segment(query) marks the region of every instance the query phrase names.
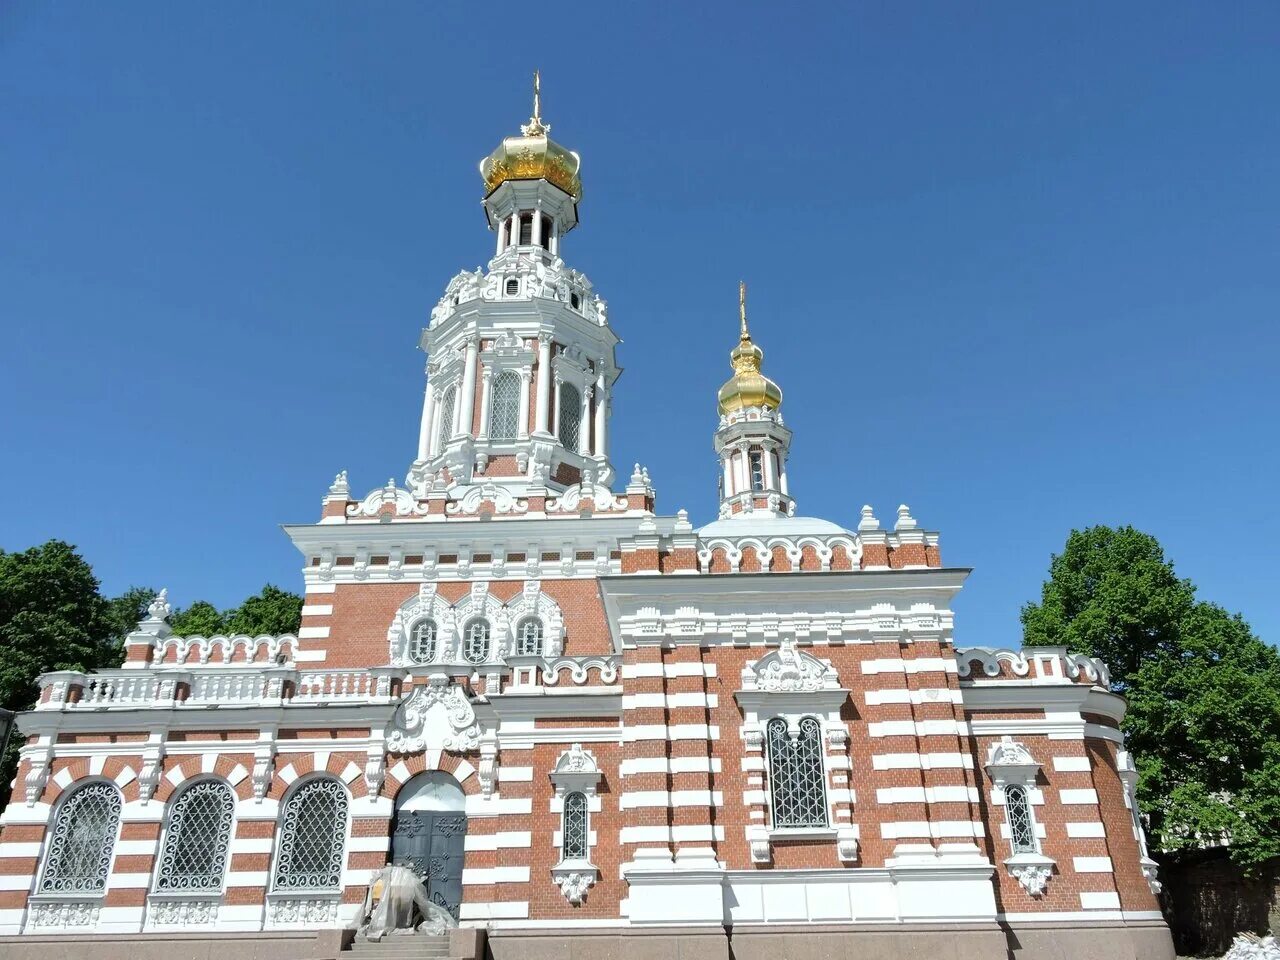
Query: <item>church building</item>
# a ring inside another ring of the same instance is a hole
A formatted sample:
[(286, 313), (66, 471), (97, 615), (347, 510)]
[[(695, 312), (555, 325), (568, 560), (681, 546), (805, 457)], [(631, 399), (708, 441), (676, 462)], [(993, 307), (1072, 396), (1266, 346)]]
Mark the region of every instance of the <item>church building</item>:
[[(611, 462), (609, 412), (620, 368), (610, 311), (587, 277), (566, 263), (581, 210), (580, 156), (551, 139), (535, 94), (533, 117), (482, 161), (483, 204), (495, 247), (487, 267), (452, 278), (420, 337), (427, 360), (421, 426), (405, 479), (354, 494), (345, 470), (327, 487), (317, 522), (285, 526), (300, 555), (306, 600), (297, 636), (174, 636), (163, 593), (127, 640), (122, 668), (43, 675), (39, 704), (17, 720), (22, 757), (0, 833), (0, 957), (172, 959), (220, 957), (333, 960), (343, 955), (509, 960), (636, 957), (640, 960), (773, 960), (778, 957), (1172, 958), (1135, 797), (1136, 772), (1119, 727), (1125, 708), (1103, 663), (1056, 648), (957, 647), (952, 605), (969, 571), (943, 563), (939, 537), (904, 507), (830, 522), (798, 511), (781, 387), (765, 375), (742, 291), (725, 386), (703, 401), (720, 470), (718, 520), (695, 528), (684, 511), (661, 514), (649, 470)], [(443, 935), (354, 942), (372, 877), (388, 862), (411, 868), (451, 919)]]

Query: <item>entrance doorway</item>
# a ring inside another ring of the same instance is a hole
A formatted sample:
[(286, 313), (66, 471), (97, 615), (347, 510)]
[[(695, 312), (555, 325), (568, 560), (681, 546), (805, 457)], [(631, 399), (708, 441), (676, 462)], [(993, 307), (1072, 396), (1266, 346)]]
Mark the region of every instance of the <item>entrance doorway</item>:
[(430, 899), (458, 920), (462, 894), (462, 875), (467, 818), (465, 812), (465, 796), (457, 781), (446, 773), (426, 772), (413, 777), (397, 794), (392, 830), (391, 863), (412, 869), (426, 886)]

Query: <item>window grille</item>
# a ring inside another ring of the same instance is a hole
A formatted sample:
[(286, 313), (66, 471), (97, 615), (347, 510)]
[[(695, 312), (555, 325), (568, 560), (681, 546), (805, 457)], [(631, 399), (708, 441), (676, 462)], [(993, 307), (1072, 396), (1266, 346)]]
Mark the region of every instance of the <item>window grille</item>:
[(1005, 787), (1004, 793), (1005, 797), (1006, 813), (1013, 853), (1037, 853), (1034, 825), (1027, 791), (1025, 786), (1014, 784)]
[(541, 622), (535, 618), (527, 618), (519, 625), (517, 651), (518, 655), (540, 655), (542, 651), (543, 630)]
[(828, 819), (820, 724), (811, 716), (799, 721), (799, 736), (793, 740), (789, 734), (787, 720), (780, 718), (771, 719), (767, 727), (769, 771), (774, 828), (823, 827), (828, 826)]
[(505, 290), (506, 295), (511, 296), (516, 296), (519, 292), (519, 283), (518, 279), (510, 279), (506, 281)]
[(113, 783), (93, 782), (75, 791), (61, 806), (55, 823), (40, 887), (40, 893), (96, 893), (104, 891), (112, 860), (121, 809), (121, 795)]
[(493, 440), (512, 440), (517, 438), (519, 424), (519, 413), (521, 386), (521, 377), (516, 371), (504, 371), (494, 378), (491, 389), (491, 421), (489, 435)]
[(464, 656), (467, 661), (474, 664), (479, 664), (484, 662), (488, 659), (490, 635), (490, 628), (487, 620), (480, 619), (472, 621), (467, 627), (464, 644)]
[(198, 782), (180, 794), (171, 806), (156, 888), (160, 891), (216, 891), (221, 889), (226, 866), (235, 800), (230, 787), (221, 781), (206, 780)]
[(456, 388), (450, 387), (445, 393), (441, 405), (439, 432), (439, 444), (442, 448), (453, 435), (456, 399)]
[(432, 619), (425, 619), (417, 622), (412, 629), (410, 642), (409, 657), (414, 663), (427, 663), (435, 660), (437, 641), (437, 625)]
[(563, 835), (562, 856), (564, 860), (587, 860), (589, 855), (588, 834), (588, 818), (587, 799), (583, 792), (573, 792), (564, 797), (562, 833)]
[(325, 777), (306, 782), (292, 795), (286, 804), (282, 819), (280, 850), (275, 873), (275, 888), (281, 890), (331, 890), (340, 888), (344, 856), (344, 845), (347, 823), (348, 799), (345, 787), (338, 780)]
[(577, 451), (579, 444), (582, 400), (580, 391), (571, 384), (561, 383), (559, 410), (559, 438), (562, 445), (572, 451)]
[(533, 215), (530, 213), (523, 213), (520, 215), (519, 228), (519, 244), (527, 246), (532, 244)]
[(757, 450), (752, 450), (750, 454), (751, 483), (753, 491), (760, 491), (764, 490), (764, 479), (763, 460), (761, 452)]

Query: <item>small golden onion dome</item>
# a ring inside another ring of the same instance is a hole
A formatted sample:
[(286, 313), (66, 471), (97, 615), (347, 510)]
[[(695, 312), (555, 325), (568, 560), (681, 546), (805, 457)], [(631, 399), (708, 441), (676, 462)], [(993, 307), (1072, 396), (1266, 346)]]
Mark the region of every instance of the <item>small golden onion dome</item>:
[(779, 409), (782, 401), (782, 392), (778, 385), (761, 373), (763, 352), (751, 339), (747, 326), (745, 306), (745, 283), (740, 283), (740, 317), (741, 331), (739, 344), (731, 351), (730, 360), (734, 375), (719, 389), (718, 402), (720, 415), (727, 415), (747, 408), (766, 406), (774, 410)]
[(529, 123), (521, 126), (521, 135), (505, 138), (496, 150), (481, 162), (480, 171), (488, 194), (508, 180), (544, 179), (573, 197), (575, 201), (581, 200), (582, 187), (579, 175), (580, 157), (576, 152), (567, 149), (549, 138), (550, 125), (543, 122), (540, 116), (540, 77), (535, 71), (534, 84), (534, 110)]

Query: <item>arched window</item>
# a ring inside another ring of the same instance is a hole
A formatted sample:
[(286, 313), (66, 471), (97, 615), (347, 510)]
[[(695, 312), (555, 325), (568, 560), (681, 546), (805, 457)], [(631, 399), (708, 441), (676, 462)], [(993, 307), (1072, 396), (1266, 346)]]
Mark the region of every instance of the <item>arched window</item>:
[(501, 373), (494, 378), (491, 389), (491, 420), (489, 434), (490, 438), (496, 440), (513, 440), (518, 436), (521, 378), (517, 372), (508, 370)]
[(820, 723), (814, 718), (806, 717), (799, 721), (799, 736), (794, 740), (790, 737), (787, 721), (779, 717), (769, 721), (767, 728), (770, 787), (774, 828), (825, 827), (828, 821)]
[(273, 884), (277, 890), (334, 890), (340, 888), (347, 826), (348, 798), (345, 787), (335, 778), (325, 777), (308, 781), (298, 788), (286, 802), (282, 816), (278, 859)]
[(559, 410), (559, 438), (562, 445), (572, 451), (577, 451), (579, 443), (582, 399), (580, 391), (573, 385), (562, 382), (560, 391)]
[(226, 868), (235, 802), (234, 794), (225, 782), (203, 779), (185, 790), (170, 804), (169, 819), (156, 884), (156, 891), (216, 891), (221, 889)]
[(519, 244), (525, 246), (533, 244), (532, 243), (533, 213), (526, 212), (520, 214), (519, 225)]
[(453, 435), (456, 400), (456, 388), (450, 387), (444, 394), (441, 404), (441, 408), (439, 424), (439, 445), (441, 449)]
[(564, 797), (562, 831), (562, 860), (587, 860), (589, 856), (588, 831), (588, 815), (587, 798), (583, 792), (572, 792)]
[(1032, 813), (1026, 788), (1020, 784), (1009, 784), (1004, 789), (1006, 814), (1013, 854), (1038, 852)]
[(750, 461), (751, 483), (751, 487), (753, 491), (764, 491), (764, 476), (763, 459), (761, 451), (757, 450), (752, 450), (749, 455)]
[(39, 891), (43, 893), (99, 893), (105, 889), (117, 835), (122, 804), (120, 792), (113, 783), (98, 780), (77, 789), (61, 804), (55, 821)]
[(437, 643), (437, 626), (434, 620), (428, 619), (423, 619), (414, 624), (410, 634), (409, 659), (415, 663), (427, 663), (435, 660)]
[(522, 655), (540, 655), (542, 651), (543, 631), (541, 622), (537, 618), (531, 617), (520, 622), (517, 637), (517, 654)]
[(488, 622), (482, 619), (476, 619), (469, 623), (465, 631), (463, 655), (469, 663), (478, 664), (485, 662), (489, 656), (490, 628)]

